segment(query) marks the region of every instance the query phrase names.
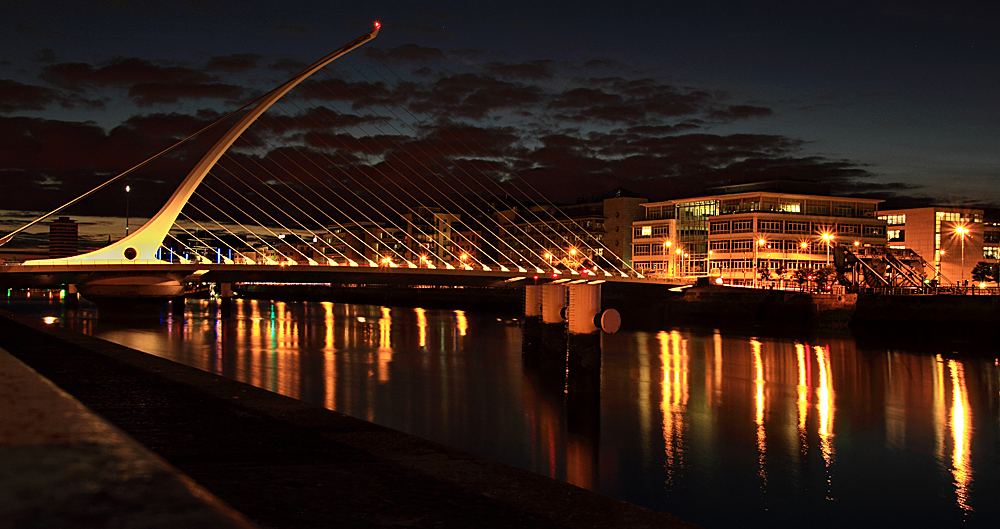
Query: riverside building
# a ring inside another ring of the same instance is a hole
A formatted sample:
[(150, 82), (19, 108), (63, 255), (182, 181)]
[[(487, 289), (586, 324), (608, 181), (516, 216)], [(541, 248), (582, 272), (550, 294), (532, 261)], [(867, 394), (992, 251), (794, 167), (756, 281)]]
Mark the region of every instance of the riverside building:
[(817, 268), (832, 264), (834, 246), (847, 245), (864, 254), (865, 249), (883, 248), (886, 243), (886, 220), (878, 218), (877, 206), (882, 200), (829, 196), (827, 187), (803, 182), (772, 181), (712, 188), (714, 195), (646, 203), (644, 218), (633, 223), (632, 264), (641, 273), (669, 277), (709, 275), (720, 276), (728, 283), (752, 284), (756, 270), (769, 269), (774, 277), (799, 268)]
[(984, 223), (984, 210), (978, 209), (933, 206), (929, 207), (886, 210), (878, 212), (878, 217), (887, 222), (888, 248), (912, 250), (922, 257), (926, 278), (936, 278), (938, 285), (946, 286), (972, 280), (971, 271), (979, 261), (994, 263), (1000, 258), (1000, 227), (995, 223)]

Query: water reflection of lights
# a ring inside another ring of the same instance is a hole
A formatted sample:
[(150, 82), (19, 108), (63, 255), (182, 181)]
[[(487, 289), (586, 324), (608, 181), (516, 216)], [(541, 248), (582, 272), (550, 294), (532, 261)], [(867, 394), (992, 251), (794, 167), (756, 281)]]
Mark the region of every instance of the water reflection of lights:
[(833, 499), (830, 495), (830, 487), (832, 483), (832, 477), (829, 471), (835, 457), (835, 453), (833, 440), (834, 434), (833, 430), (835, 409), (831, 369), (828, 348), (817, 346), (814, 349), (819, 369), (819, 386), (817, 390), (817, 403), (819, 418), (819, 424), (820, 448), (827, 471), (827, 499)]
[(754, 380), (755, 390), (754, 400), (755, 404), (755, 413), (756, 435), (758, 455), (758, 476), (763, 479), (762, 488), (766, 487), (767, 481), (766, 469), (765, 465), (766, 461), (766, 434), (764, 422), (766, 403), (764, 389), (765, 385), (763, 361), (761, 354), (761, 344), (757, 339), (752, 339), (750, 343), (753, 356), (753, 361), (755, 376)]
[(333, 310), (333, 303), (327, 302), (322, 302), (321, 305), (324, 310), (324, 326), (325, 330), (323, 354), (324, 360), (324, 406), (329, 409), (336, 410), (336, 404), (335, 400), (337, 375), (335, 357), (334, 335), (335, 321)]
[(934, 359), (933, 380), (933, 395), (932, 408), (935, 439), (935, 454), (938, 461), (944, 461), (946, 417), (947, 412), (945, 398), (944, 362), (941, 355), (937, 354)]
[(665, 462), (668, 484), (672, 483), (676, 471), (683, 467), (684, 448), (683, 439), (685, 420), (684, 414), (688, 399), (688, 357), (686, 349), (686, 342), (676, 330), (669, 333), (662, 331), (657, 334), (660, 344), (660, 354), (663, 373), (661, 410), (663, 414), (663, 430)]
[(800, 443), (800, 452), (805, 455), (808, 451), (808, 446), (806, 424), (808, 415), (809, 399), (809, 385), (811, 377), (811, 365), (807, 356), (805, 345), (796, 342), (795, 347), (797, 359), (798, 373), (797, 396), (798, 428)]
[(377, 361), (378, 381), (381, 383), (388, 382), (389, 378), (389, 365), (392, 360), (393, 353), (391, 339), (391, 329), (392, 323), (391, 312), (388, 307), (381, 307), (381, 317), (379, 321), (380, 335), (379, 348), (377, 352)]
[(969, 458), (969, 454), (971, 446), (972, 420), (965, 380), (963, 363), (954, 360), (949, 360), (948, 364), (952, 385), (952, 405), (950, 426), (953, 445), (952, 460), (952, 471), (956, 493), (957, 504), (966, 514), (972, 510), (969, 504), (969, 486), (972, 480), (972, 470)]
[(457, 320), (457, 326), (460, 336), (466, 336), (468, 325), (465, 312), (461, 310), (456, 310), (455, 312)]
[(427, 326), (426, 311), (421, 308), (415, 308), (417, 319), (418, 331), (419, 347), (426, 348)]

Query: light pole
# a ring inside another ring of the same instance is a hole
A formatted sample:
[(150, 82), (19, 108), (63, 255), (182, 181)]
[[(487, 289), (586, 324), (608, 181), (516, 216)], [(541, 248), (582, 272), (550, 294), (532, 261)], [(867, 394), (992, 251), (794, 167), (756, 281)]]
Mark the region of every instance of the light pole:
[(757, 288), (757, 283), (759, 263), (758, 252), (758, 247), (763, 247), (766, 243), (766, 239), (760, 238), (755, 241), (754, 248), (753, 273), (752, 287)]
[(130, 190), (130, 186), (126, 185), (125, 192), (126, 190), (126, 238), (129, 234), (129, 204)]
[(664, 241), (662, 250), (664, 271), (663, 270), (664, 275), (667, 275), (669, 271), (669, 263), (670, 259), (668, 259), (669, 251), (668, 251), (672, 244), (672, 241), (666, 240), (668, 241)]
[(823, 233), (821, 236), (826, 243), (826, 266), (829, 267), (830, 261), (830, 249), (831, 243), (834, 238), (834, 235), (830, 233)]
[(961, 257), (960, 280), (960, 286), (964, 279), (964, 266), (965, 262), (964, 245), (966, 235), (971, 231), (965, 226), (958, 226), (956, 229), (956, 233), (960, 236), (961, 240)]
[(675, 251), (677, 258), (674, 260), (676, 261), (674, 265), (675, 271), (675, 277), (679, 276), (677, 272), (681, 272), (681, 276), (683, 275), (681, 270), (682, 258), (681, 256), (683, 252), (679, 247)]

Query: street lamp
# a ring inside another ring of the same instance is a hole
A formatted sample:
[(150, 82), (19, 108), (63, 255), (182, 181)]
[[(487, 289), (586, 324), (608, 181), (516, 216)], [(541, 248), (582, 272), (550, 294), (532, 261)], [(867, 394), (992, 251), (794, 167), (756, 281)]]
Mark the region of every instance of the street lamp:
[[(683, 252), (680, 248), (675, 249), (675, 253), (678, 257), (677, 261), (679, 262), (675, 265), (675, 272), (677, 271), (676, 269), (680, 269), (683, 262), (681, 256)], [(678, 274), (674, 273), (675, 278)]]
[(759, 264), (758, 253), (758, 247), (764, 247), (767, 241), (762, 238), (756, 240), (754, 247), (753, 274), (753, 278), (752, 285), (755, 289), (757, 285), (757, 280)]
[(964, 269), (965, 261), (964, 244), (966, 235), (971, 231), (965, 226), (958, 226), (955, 230), (961, 239), (961, 257), (960, 280), (960, 285), (964, 278)]
[(129, 204), (130, 190), (130, 186), (126, 185), (125, 192), (126, 190), (126, 238), (129, 234)]
[(830, 233), (822, 233), (821, 237), (826, 243), (826, 266), (828, 267), (830, 263), (830, 249), (831, 243), (834, 238), (834, 235)]

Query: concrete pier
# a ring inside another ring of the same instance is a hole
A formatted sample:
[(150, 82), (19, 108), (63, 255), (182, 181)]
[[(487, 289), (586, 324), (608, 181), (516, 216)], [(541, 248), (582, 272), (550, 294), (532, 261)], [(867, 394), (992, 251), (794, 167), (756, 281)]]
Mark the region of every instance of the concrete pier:
[(546, 284), (541, 286), (542, 335), (542, 347), (540, 361), (542, 365), (550, 365), (556, 368), (560, 366), (565, 367), (566, 341), (566, 324), (565, 320), (566, 296), (566, 287), (561, 284)]

